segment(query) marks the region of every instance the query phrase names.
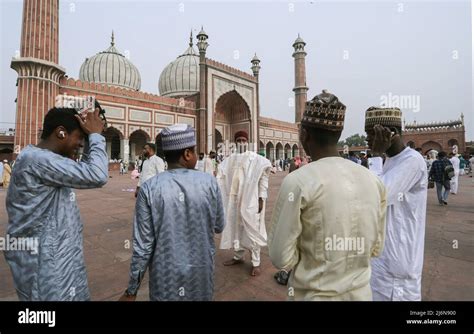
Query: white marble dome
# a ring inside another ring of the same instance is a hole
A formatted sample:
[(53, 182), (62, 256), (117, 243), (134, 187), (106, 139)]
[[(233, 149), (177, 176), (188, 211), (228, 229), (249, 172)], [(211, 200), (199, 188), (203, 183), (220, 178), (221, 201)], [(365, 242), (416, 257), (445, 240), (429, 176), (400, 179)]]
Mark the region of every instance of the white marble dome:
[(123, 55), (122, 55), (115, 46), (113, 32), (112, 37), (111, 44), (109, 48), (85, 60), (80, 69), (79, 78), (82, 81), (91, 82), (135, 90), (139, 90), (141, 86), (141, 77), (139, 72), (135, 65)]
[(200, 59), (198, 54), (194, 50), (191, 36), (189, 46), (186, 51), (175, 60), (165, 67), (160, 76), (158, 85), (160, 95), (172, 97), (185, 96), (191, 95), (199, 92), (199, 63)]

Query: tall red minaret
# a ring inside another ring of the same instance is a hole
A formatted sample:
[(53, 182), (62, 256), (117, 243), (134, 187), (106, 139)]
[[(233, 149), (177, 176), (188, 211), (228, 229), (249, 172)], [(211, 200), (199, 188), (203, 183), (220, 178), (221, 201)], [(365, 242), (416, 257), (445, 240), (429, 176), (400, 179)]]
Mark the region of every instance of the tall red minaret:
[(199, 88), (200, 92), (199, 105), (199, 116), (198, 120), (199, 128), (199, 133), (200, 135), (197, 141), (198, 142), (199, 152), (204, 152), (208, 153), (212, 146), (212, 142), (209, 142), (208, 138), (212, 138), (215, 132), (209, 133), (210, 130), (208, 125), (207, 104), (206, 96), (207, 92), (207, 77), (206, 54), (206, 50), (209, 45), (207, 41), (208, 40), (208, 36), (201, 26), (201, 30), (196, 37), (198, 41), (197, 44), (199, 50), (200, 60), (200, 71), (199, 75), (200, 79), (200, 84)]
[(293, 90), (295, 94), (295, 123), (299, 125), (301, 121), (302, 116), (304, 112), (305, 106), (307, 99), (307, 94), (308, 88), (306, 85), (306, 74), (305, 61), (306, 53), (303, 46), (307, 45), (299, 35), (298, 36), (293, 45), (294, 51), (293, 55), (295, 64), (295, 86)]
[(12, 58), (11, 67), (18, 73), (17, 86), (17, 98), (15, 140), (15, 154), (29, 144), (37, 144), (41, 133), (44, 116), (50, 108), (54, 107), (55, 99), (59, 92), (59, 81), (66, 71), (58, 65), (59, 45), (59, 22), (58, 18), (59, 10), (59, 0), (24, 0), (21, 37), (20, 56)]

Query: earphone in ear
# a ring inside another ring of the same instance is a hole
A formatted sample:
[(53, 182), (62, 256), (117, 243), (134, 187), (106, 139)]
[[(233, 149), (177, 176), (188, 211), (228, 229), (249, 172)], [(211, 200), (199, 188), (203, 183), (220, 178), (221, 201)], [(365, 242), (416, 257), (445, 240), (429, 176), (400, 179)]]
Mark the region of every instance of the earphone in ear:
[(65, 132), (64, 131), (60, 131), (59, 134), (59, 135), (61, 138), (65, 138)]

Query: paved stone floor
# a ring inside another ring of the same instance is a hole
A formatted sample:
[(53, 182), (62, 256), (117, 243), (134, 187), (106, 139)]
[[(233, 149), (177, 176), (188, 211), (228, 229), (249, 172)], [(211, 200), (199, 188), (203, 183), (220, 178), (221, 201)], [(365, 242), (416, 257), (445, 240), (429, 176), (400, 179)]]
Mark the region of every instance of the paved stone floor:
[[(77, 191), (77, 198), (84, 223), (84, 251), (92, 300), (117, 300), (127, 287), (131, 250), (125, 247), (131, 238), (134, 203), (133, 193), (126, 190), (135, 188), (136, 182), (130, 179), (129, 175), (121, 176), (112, 171), (108, 184), (101, 189)], [(424, 300), (474, 300), (474, 179), (467, 176), (461, 176), (458, 195), (449, 197), (449, 205), (445, 207), (438, 206), (434, 189), (429, 190), (423, 279), (422, 283)], [(275, 271), (268, 257), (268, 248), (262, 251), (262, 275), (256, 278), (249, 276), (251, 266), (250, 262), (235, 267), (225, 267), (221, 264), (232, 256), (232, 252), (218, 250), (216, 260), (215, 300), (286, 300), (286, 288), (277, 284), (272, 277)], [(17, 300), (10, 272), (2, 254), (0, 258), (0, 300)], [(266, 210), (266, 223), (268, 227), (279, 187), (286, 173), (279, 173), (270, 177), (269, 199)], [(5, 207), (5, 191), (0, 190), (0, 236), (4, 236), (6, 228), (7, 218)], [(138, 296), (137, 300), (148, 300), (148, 283), (147, 278), (143, 283)], [(453, 248), (456, 239), (458, 248)], [(215, 242), (219, 242), (218, 235)]]

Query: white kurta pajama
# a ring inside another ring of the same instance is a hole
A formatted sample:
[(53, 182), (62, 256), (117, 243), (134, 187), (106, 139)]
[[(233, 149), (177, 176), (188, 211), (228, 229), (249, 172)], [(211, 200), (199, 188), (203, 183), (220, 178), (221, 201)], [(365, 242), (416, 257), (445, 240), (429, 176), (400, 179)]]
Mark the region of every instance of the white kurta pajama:
[(450, 192), (453, 194), (457, 194), (458, 186), (458, 180), (460, 172), (460, 160), (458, 157), (454, 156), (450, 159), (449, 159), (453, 166), (455, 174), (453, 178), (450, 181)]
[(213, 176), (214, 176), (214, 165), (212, 159), (208, 157), (205, 157), (203, 160), (203, 172), (207, 173)]
[(371, 285), (374, 300), (379, 301), (421, 301), (421, 281), (423, 265), (426, 214), (427, 190), (428, 177), (425, 162), (421, 155), (413, 149), (407, 147), (396, 156), (387, 158), (382, 167), (382, 157), (371, 158), (371, 170), (380, 176), (387, 190), (387, 226), (384, 250), (379, 258), (372, 260), (372, 272)]
[[(221, 189), (226, 215), (226, 223), (225, 228), (222, 234), (220, 246), (221, 249), (234, 249), (234, 259), (238, 260), (242, 258), (246, 249), (251, 251), (253, 267), (260, 266), (260, 248), (267, 245), (267, 237), (265, 225), (265, 199), (267, 198), (268, 180), (271, 167), (270, 161), (252, 151), (248, 151), (244, 153), (235, 153), (226, 158), (219, 166), (217, 178)], [(264, 199), (264, 206), (261, 212), (258, 214), (259, 200), (260, 197)]]

